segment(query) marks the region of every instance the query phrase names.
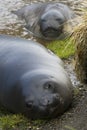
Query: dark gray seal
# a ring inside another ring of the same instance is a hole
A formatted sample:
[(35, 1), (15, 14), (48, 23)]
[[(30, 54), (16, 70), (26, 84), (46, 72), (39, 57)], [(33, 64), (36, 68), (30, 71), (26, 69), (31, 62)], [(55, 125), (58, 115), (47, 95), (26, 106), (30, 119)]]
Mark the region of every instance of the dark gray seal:
[(10, 111), (16, 113), (22, 113), (28, 117), (32, 119), (43, 118), (41, 119), (48, 118), (52, 118), (57, 116), (63, 113), (69, 106), (72, 100), (72, 85), (70, 80), (68, 76), (63, 67), (63, 64), (61, 60), (56, 56), (48, 50), (41, 45), (37, 43), (32, 41), (26, 40), (20, 38), (3, 35), (0, 35), (0, 104), (2, 105)]
[(11, 11), (14, 13), (20, 18), (25, 20), (26, 22), (26, 27), (32, 34), (38, 38), (45, 39), (49, 40), (58, 39), (64, 38), (67, 34), (67, 29), (65, 29), (66, 24), (67, 22), (70, 23), (72, 19), (73, 17), (74, 19), (74, 14), (68, 6), (64, 4), (60, 3), (53, 2), (50, 2), (46, 3), (38, 3), (30, 5), (25, 6), (20, 9), (16, 11)]

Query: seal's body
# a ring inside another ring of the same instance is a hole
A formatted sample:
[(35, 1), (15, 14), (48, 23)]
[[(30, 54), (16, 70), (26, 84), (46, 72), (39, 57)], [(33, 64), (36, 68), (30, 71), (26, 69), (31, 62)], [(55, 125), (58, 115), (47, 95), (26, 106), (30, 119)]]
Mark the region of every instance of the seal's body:
[(24, 19), (26, 22), (26, 27), (32, 34), (38, 38), (46, 39), (48, 40), (59, 39), (63, 38), (67, 31), (67, 30), (63, 29), (66, 27), (64, 27), (66, 24), (68, 20), (70, 24), (71, 19), (74, 18), (74, 14), (69, 8), (67, 5), (60, 3), (53, 2), (49, 2), (47, 3), (38, 3), (30, 5), (25, 6), (20, 9), (17, 11), (13, 11), (16, 15), (22, 19)]
[(57, 116), (64, 112), (67, 109), (71, 102), (72, 98), (72, 85), (70, 80), (68, 76), (63, 67), (62, 61), (56, 56), (48, 50), (46, 49), (41, 45), (35, 42), (14, 37), (4, 35), (0, 35), (0, 104), (1, 104), (10, 111), (16, 113), (22, 113), (26, 115), (27, 117), (35, 119), (38, 118), (52, 118)]

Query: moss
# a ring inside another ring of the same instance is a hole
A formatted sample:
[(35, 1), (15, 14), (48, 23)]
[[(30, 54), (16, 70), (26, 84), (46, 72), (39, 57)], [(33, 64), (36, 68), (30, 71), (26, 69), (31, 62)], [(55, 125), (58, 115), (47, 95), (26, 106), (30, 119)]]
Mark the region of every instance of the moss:
[(78, 96), (80, 92), (80, 91), (78, 87), (73, 89), (74, 96)]
[(77, 130), (71, 126), (65, 125), (66, 130)]
[(62, 41), (57, 40), (59, 41), (54, 41), (47, 45), (47, 48), (54, 52), (55, 54), (62, 58), (68, 58), (69, 56), (74, 54), (75, 50), (75, 49), (72, 39), (66, 39)]
[(2, 128), (2, 130), (13, 130), (18, 127), (22, 129), (20, 130), (25, 130), (26, 126), (28, 126), (28, 120), (26, 118), (19, 114), (20, 115), (12, 114), (7, 115), (9, 114), (5, 115), (4, 115), (0, 117), (0, 128)]
[(45, 123), (46, 123), (46, 120), (33, 120), (35, 121), (31, 120), (30, 120), (22, 115), (23, 114), (13, 114), (9, 112), (3, 108), (1, 108), (0, 111), (0, 129), (3, 130), (28, 130), (26, 129), (33, 130), (38, 130), (39, 128), (37, 127), (39, 127)]

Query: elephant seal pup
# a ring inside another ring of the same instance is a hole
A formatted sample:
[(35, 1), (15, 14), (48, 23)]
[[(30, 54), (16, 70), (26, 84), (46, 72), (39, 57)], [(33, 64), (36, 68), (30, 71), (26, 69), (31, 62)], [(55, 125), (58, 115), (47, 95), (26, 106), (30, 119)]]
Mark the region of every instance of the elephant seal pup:
[(32, 119), (36, 119), (53, 118), (63, 113), (69, 106), (72, 100), (72, 85), (70, 80), (62, 65), (62, 61), (56, 56), (49, 51), (41, 45), (37, 43), (32, 41), (26, 40), (20, 38), (3, 35), (0, 35), (0, 104), (2, 105), (10, 111), (14, 113), (21, 113)]
[(11, 11), (15, 14), (20, 18), (25, 20), (26, 24), (26, 27), (32, 34), (38, 38), (49, 40), (60, 39), (64, 38), (66, 35), (67, 29), (65, 30), (66, 23), (74, 18), (74, 14), (69, 8), (67, 5), (60, 3), (53, 2), (49, 2), (47, 3), (38, 3), (30, 5), (25, 6), (20, 9), (16, 11)]

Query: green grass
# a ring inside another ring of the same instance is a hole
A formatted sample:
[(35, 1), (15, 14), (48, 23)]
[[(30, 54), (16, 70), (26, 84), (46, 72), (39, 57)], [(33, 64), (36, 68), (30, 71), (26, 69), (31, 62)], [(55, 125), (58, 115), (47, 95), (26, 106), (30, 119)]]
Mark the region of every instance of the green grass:
[(1, 117), (0, 118), (0, 128), (2, 128), (4, 130), (15, 130), (18, 126), (21, 130), (25, 130), (27, 128), (28, 124), (28, 120), (24, 117), (21, 115), (10, 114), (8, 115), (8, 114)]
[(45, 123), (45, 121), (43, 120), (35, 120), (35, 121), (27, 119), (27, 118), (20, 114), (12, 114), (8, 112), (6, 113), (3, 112), (5, 111), (1, 112), (0, 113), (1, 114), (3, 115), (1, 116), (0, 117), (0, 130), (29, 130), (27, 129), (32, 130), (38, 130), (38, 127), (42, 125), (41, 124)]
[(71, 126), (64, 125), (66, 126), (64, 127), (68, 130), (77, 130)]
[(22, 115), (23, 114), (13, 114), (9, 112), (5, 109), (1, 107), (0, 110), (0, 130), (29, 130), (27, 129), (32, 130), (38, 130), (38, 126), (39, 128), (43, 123), (43, 126), (45, 122), (46, 124), (46, 120), (30, 120)]
[[(42, 120), (40, 120), (32, 121), (19, 114), (18, 115), (14, 114), (12, 114), (8, 112), (3, 109), (0, 109), (0, 130), (27, 130), (28, 128), (32, 130), (38, 130), (38, 127), (42, 124), (46, 122)], [(74, 54), (74, 49), (75, 51), (74, 47), (74, 43), (73, 45), (72, 40), (68, 39), (67, 40), (61, 41), (55, 41), (51, 43), (48, 44), (47, 48), (49, 48), (51, 50), (57, 55), (62, 58), (66, 58)]]
[(75, 50), (74, 44), (72, 40), (70, 39), (66, 39), (62, 41), (55, 41), (53, 42), (48, 44), (47, 47), (48, 48), (51, 50), (57, 55), (62, 58), (67, 58), (72, 55), (74, 54)]

